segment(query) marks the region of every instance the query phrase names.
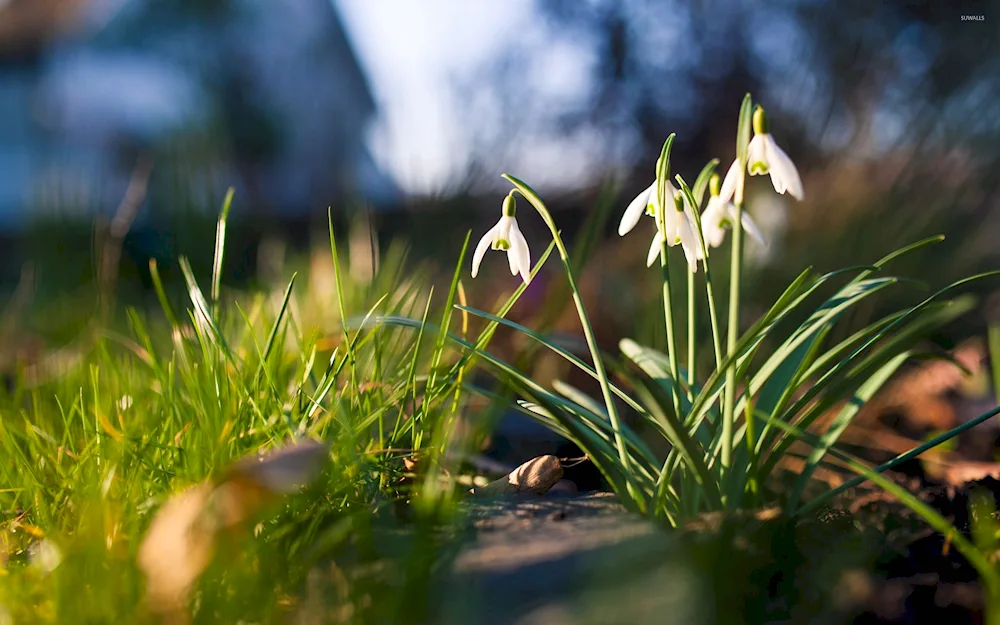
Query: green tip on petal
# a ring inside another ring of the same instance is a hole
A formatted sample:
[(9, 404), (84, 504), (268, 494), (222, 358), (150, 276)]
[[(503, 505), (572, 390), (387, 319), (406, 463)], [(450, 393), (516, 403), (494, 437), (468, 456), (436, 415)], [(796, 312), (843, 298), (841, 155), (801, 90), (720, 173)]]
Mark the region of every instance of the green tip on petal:
[(753, 175), (763, 175), (768, 173), (769, 169), (768, 165), (761, 161), (757, 161), (749, 164), (749, 172)]
[(765, 111), (762, 106), (758, 104), (755, 108), (752, 119), (753, 129), (755, 134), (768, 134), (768, 123)]
[(506, 251), (510, 249), (510, 244), (507, 240), (503, 239), (498, 239), (492, 244), (492, 249)]

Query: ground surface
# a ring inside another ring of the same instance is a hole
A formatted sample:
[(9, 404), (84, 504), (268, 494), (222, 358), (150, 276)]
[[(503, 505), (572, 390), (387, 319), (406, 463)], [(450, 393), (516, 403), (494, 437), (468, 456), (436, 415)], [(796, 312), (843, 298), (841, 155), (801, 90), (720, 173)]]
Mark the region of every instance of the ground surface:
[[(475, 537), (460, 551), (444, 589), (440, 623), (527, 624), (657, 623), (981, 623), (981, 598), (974, 571), (942, 539), (899, 505), (870, 488), (850, 493), (851, 508), (828, 510), (818, 518), (795, 523), (758, 514), (703, 517), (683, 530), (668, 531), (627, 512), (609, 493), (533, 497), (470, 504), (469, 514)], [(922, 488), (920, 496), (963, 526), (969, 488)], [(985, 480), (974, 485), (1000, 494), (1000, 482)]]

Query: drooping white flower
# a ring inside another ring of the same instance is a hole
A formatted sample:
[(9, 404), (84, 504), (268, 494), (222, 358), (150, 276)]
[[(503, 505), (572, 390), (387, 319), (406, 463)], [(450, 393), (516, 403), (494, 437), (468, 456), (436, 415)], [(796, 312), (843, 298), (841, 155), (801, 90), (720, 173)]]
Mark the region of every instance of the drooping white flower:
[[(725, 182), (722, 186), (723, 190), (719, 189), (717, 174), (710, 182), (710, 196), (705, 210), (701, 216), (702, 231), (706, 244), (711, 247), (719, 247), (724, 241), (726, 230), (735, 224), (738, 212), (735, 205), (725, 196)], [(765, 238), (751, 217), (746, 211), (742, 211), (739, 219), (744, 230), (754, 239), (763, 246), (767, 245)], [(727, 174), (727, 179), (738, 177), (742, 172), (738, 162), (734, 162), (736, 174), (730, 175), (734, 170), (730, 167), (730, 174)], [(730, 188), (730, 197), (733, 192)]]
[[(630, 203), (626, 209), (620, 222), (618, 230), (619, 236), (623, 236), (632, 230), (639, 222), (643, 214), (655, 216), (658, 204), (658, 199), (656, 191), (656, 180), (652, 184), (639, 193)], [(666, 185), (667, 196), (668, 200), (676, 196), (679, 191), (668, 181)]]
[(668, 247), (672, 247), (680, 244), (684, 252), (690, 271), (695, 274), (698, 269), (698, 261), (704, 259), (697, 233), (697, 227), (690, 207), (679, 193), (675, 193), (674, 197), (675, 203), (674, 210), (668, 210), (664, 216), (664, 232), (662, 233), (658, 230), (651, 244), (647, 257), (647, 266), (651, 266), (655, 261), (660, 250), (665, 236)]
[(747, 155), (747, 165), (750, 175), (760, 175), (769, 174), (775, 191), (781, 194), (787, 192), (798, 200), (802, 200), (804, 196), (803, 186), (798, 172), (794, 164), (788, 156), (777, 144), (773, 138), (768, 132), (767, 121), (763, 108), (758, 105), (753, 115), (753, 124), (755, 135), (749, 144)]
[(483, 258), (488, 248), (506, 251), (510, 270), (512, 275), (519, 275), (526, 284), (530, 282), (530, 252), (525, 238), (519, 229), (515, 216), (515, 203), (512, 191), (505, 199), (503, 206), (503, 214), (500, 219), (480, 240), (474, 252), (472, 264), (472, 278), (476, 277)]
[(742, 184), (745, 176), (737, 157), (732, 163), (727, 172), (720, 189), (719, 196), (723, 202), (729, 202), (733, 200), (737, 187)]

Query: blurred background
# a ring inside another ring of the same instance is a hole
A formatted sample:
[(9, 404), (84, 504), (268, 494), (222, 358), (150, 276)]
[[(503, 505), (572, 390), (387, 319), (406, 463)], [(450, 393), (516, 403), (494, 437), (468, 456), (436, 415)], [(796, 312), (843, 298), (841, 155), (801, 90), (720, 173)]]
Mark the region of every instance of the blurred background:
[[(629, 333), (657, 341), (657, 272), (641, 266), (652, 227), (620, 240), (613, 232), (626, 203), (653, 179), (655, 158), (667, 133), (677, 132), (672, 168), (690, 181), (710, 158), (732, 161), (737, 111), (746, 91), (767, 108), (775, 138), (799, 165), (807, 196), (801, 204), (774, 194), (765, 178), (751, 179), (747, 204), (771, 243), (767, 248), (751, 247), (751, 321), (806, 264), (823, 271), (873, 261), (897, 247), (935, 233), (947, 234), (946, 242), (895, 267), (935, 286), (996, 266), (1000, 231), (1000, 1), (922, 2), (855, 0), (626, 0), (423, 0), (0, 0), (0, 302), (7, 303), (6, 338), (28, 329), (55, 343), (70, 340), (97, 305), (93, 296), (103, 281), (115, 281), (119, 297), (130, 303), (153, 300), (148, 265), (154, 258), (169, 283), (179, 283), (178, 256), (189, 255), (201, 277), (209, 272), (217, 215), (227, 188), (235, 187), (225, 279), (230, 287), (288, 280), (284, 265), (327, 245), (327, 209), (352, 231), (351, 274), (364, 282), (396, 241), (396, 272), (427, 266), (429, 279), (451, 272), (467, 229), (477, 237), (496, 219), (509, 171), (539, 190), (587, 263), (583, 285), (606, 345)], [(500, 290), (516, 287), (501, 258), (488, 256), (471, 303), (487, 309)], [(539, 315), (558, 274), (555, 269), (533, 285), (517, 316)], [(950, 343), (983, 329), (986, 308), (981, 306), (941, 341)], [(523, 211), (522, 226), (538, 255), (546, 242), (539, 220)], [(577, 331), (571, 315), (547, 309), (544, 316), (555, 330)], [(108, 240), (121, 244), (111, 261), (99, 251)], [(982, 304), (993, 287), (985, 283), (974, 288)]]

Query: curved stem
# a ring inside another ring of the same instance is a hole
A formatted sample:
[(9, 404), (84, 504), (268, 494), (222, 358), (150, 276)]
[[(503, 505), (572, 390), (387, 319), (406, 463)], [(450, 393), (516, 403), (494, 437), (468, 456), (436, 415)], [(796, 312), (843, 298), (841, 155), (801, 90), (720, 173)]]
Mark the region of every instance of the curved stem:
[[(728, 327), (727, 334), (727, 355), (732, 358), (736, 351), (740, 322), (740, 292), (742, 263), (743, 231), (741, 224), (744, 196), (745, 175), (741, 175), (738, 180), (734, 201), (736, 212), (733, 226)], [(721, 464), (724, 471), (729, 471), (732, 463), (734, 415), (736, 389), (736, 359), (734, 358), (726, 373), (725, 393), (724, 397)]]
[[(631, 475), (629, 458), (621, 432), (620, 418), (613, 399), (607, 374), (599, 350), (593, 330), (574, 276), (568, 253), (553, 219), (551, 215), (537, 194), (524, 183), (512, 176), (503, 173), (504, 178), (514, 184), (520, 194), (531, 204), (550, 230), (554, 242), (562, 260), (577, 311), (593, 361), (614, 436), (615, 444), (623, 470), (623, 474), (627, 476)], [(627, 486), (636, 502), (642, 505), (630, 479)]]

